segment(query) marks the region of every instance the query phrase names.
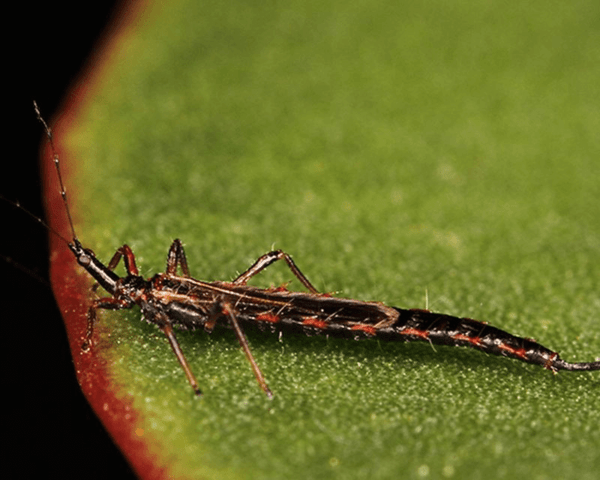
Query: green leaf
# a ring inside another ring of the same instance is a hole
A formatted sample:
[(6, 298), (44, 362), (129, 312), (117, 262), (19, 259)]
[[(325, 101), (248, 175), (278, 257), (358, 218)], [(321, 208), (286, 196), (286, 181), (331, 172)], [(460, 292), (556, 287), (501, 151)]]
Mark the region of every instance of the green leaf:
[[(123, 242), (131, 246), (144, 277), (164, 270), (168, 247), (175, 238), (182, 238), (193, 277), (204, 280), (230, 280), (273, 246), (288, 252), (317, 288), (347, 297), (476, 318), (521, 336), (532, 336), (570, 361), (591, 361), (599, 356), (600, 194), (600, 115), (594, 101), (600, 96), (597, 6), (591, 1), (494, 4), (471, 2), (195, 2), (149, 4), (120, 28), (86, 79), (88, 90), (66, 109), (68, 125), (56, 127), (79, 238), (106, 263)], [(176, 333), (205, 395), (196, 399), (161, 331), (141, 320), (140, 310), (101, 314), (95, 350), (88, 358), (78, 350), (85, 327), (85, 306), (81, 307), (70, 337), (84, 392), (141, 476), (170, 475), (177, 478), (536, 478), (593, 479), (600, 470), (599, 373), (550, 373), (537, 367), (467, 349), (345, 340), (249, 332), (250, 346), (276, 397), (270, 402), (261, 392), (231, 331)], [(253, 283), (265, 287), (293, 279), (283, 264), (272, 267)], [(55, 275), (55, 290), (88, 289), (92, 282), (79, 270), (69, 281)], [(91, 375), (92, 362), (102, 376)]]

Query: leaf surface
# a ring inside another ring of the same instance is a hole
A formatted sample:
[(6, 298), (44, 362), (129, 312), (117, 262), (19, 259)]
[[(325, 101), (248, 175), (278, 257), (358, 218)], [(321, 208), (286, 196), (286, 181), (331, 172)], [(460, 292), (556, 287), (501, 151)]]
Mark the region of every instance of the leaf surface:
[[(600, 93), (597, 30), (593, 2), (532, 2), (512, 6), (472, 3), (328, 2), (213, 3), (183, 1), (162, 6), (150, 2), (130, 17), (97, 57), (82, 88), (74, 93), (55, 131), (69, 187), (78, 237), (106, 262), (124, 242), (132, 247), (144, 277), (164, 270), (167, 250), (174, 238), (182, 238), (193, 277), (204, 280), (231, 280), (271, 247), (285, 249), (317, 288), (347, 297), (477, 318), (521, 336), (532, 336), (570, 361), (591, 361), (600, 354), (599, 306), (600, 209), (598, 199), (600, 113), (590, 106)], [(178, 338), (205, 394), (197, 400), (159, 329), (142, 321), (139, 310), (102, 313), (93, 355), (80, 353), (91, 282), (56, 238), (52, 265), (55, 290), (68, 325), (74, 358), (84, 392), (138, 473), (145, 478), (427, 478), (593, 478), (600, 469), (599, 373), (564, 373), (554, 376), (540, 368), (466, 349), (283, 335), (249, 332), (250, 345), (276, 397), (269, 402), (260, 391), (231, 331), (178, 332)], [(265, 287), (291, 281), (291, 273), (278, 264), (253, 283)], [(55, 223), (65, 215), (56, 197), (48, 207)]]

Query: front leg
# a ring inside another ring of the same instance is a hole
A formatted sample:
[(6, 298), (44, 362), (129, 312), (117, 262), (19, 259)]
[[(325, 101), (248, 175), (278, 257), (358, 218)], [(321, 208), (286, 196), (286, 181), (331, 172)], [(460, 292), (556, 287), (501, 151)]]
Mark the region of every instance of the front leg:
[[(124, 259), (125, 267), (128, 275), (133, 276), (138, 276), (139, 274), (136, 264), (135, 260), (135, 256), (130, 248), (126, 243), (117, 250), (106, 267), (113, 272), (118, 265), (122, 257)], [(92, 291), (94, 292), (98, 289), (99, 285), (96, 281), (92, 287)]]
[(83, 352), (88, 352), (92, 344), (92, 338), (94, 329), (94, 325), (97, 319), (96, 311), (99, 309), (118, 310), (130, 308), (132, 307), (132, 303), (127, 300), (121, 300), (111, 297), (96, 299), (89, 308), (87, 314), (87, 326), (85, 339), (81, 348)]
[(299, 281), (312, 293), (319, 294), (318, 290), (313, 286), (296, 265), (289, 255), (281, 250), (277, 250), (268, 253), (260, 257), (248, 270), (237, 277), (232, 283), (245, 285), (251, 278), (259, 273), (278, 260), (284, 259), (289, 268)]

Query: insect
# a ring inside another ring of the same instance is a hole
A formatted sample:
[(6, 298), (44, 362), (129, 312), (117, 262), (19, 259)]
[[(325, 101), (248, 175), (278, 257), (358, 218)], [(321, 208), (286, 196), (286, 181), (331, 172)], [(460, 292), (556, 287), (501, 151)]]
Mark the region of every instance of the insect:
[[(139, 306), (146, 321), (157, 326), (165, 335), (195, 393), (201, 395), (201, 391), (174, 333), (174, 327), (185, 329), (203, 329), (210, 334), (216, 325), (227, 322), (233, 330), (259, 384), (269, 398), (273, 395), (252, 353), (242, 328), (242, 324), (253, 324), (274, 331), (294, 331), (309, 334), (322, 334), (352, 338), (377, 338), (395, 341), (425, 341), (434, 344), (471, 347), (495, 355), (504, 356), (541, 366), (553, 372), (561, 370), (574, 371), (600, 370), (600, 361), (577, 363), (566, 362), (555, 352), (530, 339), (518, 337), (485, 323), (468, 318), (461, 318), (419, 309), (405, 309), (390, 307), (378, 302), (366, 302), (334, 297), (320, 293), (300, 270), (289, 255), (278, 249), (262, 256), (247, 270), (232, 281), (205, 282), (191, 278), (182, 242), (178, 239), (174, 240), (168, 252), (166, 271), (147, 279), (140, 276), (132, 249), (126, 244), (118, 249), (107, 265), (103, 264), (90, 249), (83, 247), (76, 234), (51, 130), (34, 102), (35, 112), (44, 129), (50, 145), (60, 187), (60, 191), (72, 236), (70, 241), (59, 235), (69, 247), (76, 260), (97, 282), (93, 288), (102, 287), (110, 296), (93, 300), (87, 314), (87, 329), (82, 348), (85, 352), (92, 348), (94, 328), (97, 320), (97, 311), (101, 309), (118, 310)], [(283, 287), (263, 289), (247, 285), (249, 280), (275, 262), (284, 260), (294, 275), (309, 292), (292, 292)], [(113, 271), (123, 259), (127, 274), (122, 278)]]

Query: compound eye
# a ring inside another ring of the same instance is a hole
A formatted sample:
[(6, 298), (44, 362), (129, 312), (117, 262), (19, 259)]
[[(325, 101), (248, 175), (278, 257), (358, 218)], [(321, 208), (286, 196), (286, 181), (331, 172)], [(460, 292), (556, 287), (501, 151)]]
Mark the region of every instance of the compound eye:
[(91, 263), (91, 257), (87, 254), (81, 254), (77, 259), (78, 262), (81, 266), (86, 267), (90, 265)]

